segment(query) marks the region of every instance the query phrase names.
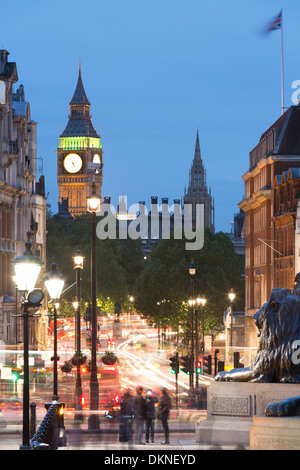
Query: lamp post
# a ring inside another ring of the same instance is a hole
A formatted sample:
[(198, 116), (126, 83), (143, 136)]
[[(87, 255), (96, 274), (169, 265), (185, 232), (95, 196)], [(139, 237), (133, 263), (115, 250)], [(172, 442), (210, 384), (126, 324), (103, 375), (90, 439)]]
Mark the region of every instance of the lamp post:
[[(16, 258), (16, 259), (13, 263), (15, 275), (14, 279), (16, 283), (18, 290), (23, 292), (22, 308), (23, 326), (24, 359), (23, 372), (24, 376), (23, 387), (23, 425), (22, 444), (19, 449), (30, 449), (29, 442), (29, 358), (28, 324), (29, 313), (29, 309), (32, 304), (32, 295), (35, 291), (33, 290), (41, 268), (41, 260), (32, 254), (31, 232), (27, 232), (27, 241), (25, 244), (26, 249), (23, 255)], [(36, 305), (39, 305), (43, 297), (42, 291), (40, 297)]]
[[(99, 387), (97, 375), (96, 351), (97, 333), (97, 322), (96, 299), (96, 212), (100, 210), (101, 199), (97, 196), (95, 183), (93, 183), (91, 196), (87, 198), (87, 211), (91, 213), (91, 312), (92, 334), (91, 370), (90, 379), (90, 410), (99, 410)], [(88, 422), (88, 429), (95, 430), (99, 429), (99, 416), (96, 414), (90, 416)]]
[[(198, 318), (198, 314), (199, 312), (197, 308), (195, 313), (196, 317), (195, 321), (196, 325), (196, 352), (195, 350), (196, 357), (196, 361), (198, 361), (199, 353), (199, 333)], [(205, 351), (204, 340), (204, 307), (206, 303), (206, 299), (202, 297), (198, 296), (197, 299), (197, 305), (200, 306), (202, 305), (203, 309), (202, 328), (203, 342), (203, 352)], [(199, 379), (197, 369), (196, 370), (196, 388), (198, 391)]]
[(62, 275), (58, 271), (56, 262), (53, 260), (51, 265), (51, 269), (50, 273), (46, 276), (44, 278), (45, 285), (50, 297), (53, 301), (54, 317), (54, 352), (53, 359), (54, 363), (53, 380), (53, 400), (59, 400), (58, 391), (57, 368), (58, 357), (57, 354), (57, 309), (58, 303), (64, 284), (64, 279)]
[[(75, 389), (75, 409), (81, 411), (82, 407), (81, 399), (82, 395), (81, 370), (81, 366), (80, 362), (79, 357), (81, 353), (81, 294), (80, 275), (83, 265), (84, 257), (80, 254), (80, 250), (77, 250), (76, 254), (73, 258), (74, 262), (74, 268), (76, 272), (76, 295), (77, 301), (73, 304), (76, 311), (76, 352), (78, 357), (77, 362), (76, 384)], [(75, 419), (82, 419), (82, 415), (75, 415)]]
[(192, 344), (191, 365), (190, 387), (192, 390), (194, 387), (194, 368), (195, 370), (194, 357), (194, 303), (195, 305), (194, 298), (194, 275), (195, 277), (197, 271), (197, 267), (192, 260), (188, 268), (189, 273), (191, 281), (191, 298), (192, 302), (189, 302), (189, 303), (191, 307), (191, 340)]
[(235, 298), (236, 295), (235, 294), (233, 291), (233, 288), (231, 288), (231, 292), (228, 295), (231, 302), (231, 323), (230, 340), (230, 346), (234, 345), (233, 344), (232, 341), (233, 323), (233, 302)]
[(127, 326), (131, 323), (132, 307), (134, 301), (134, 297), (132, 296), (129, 297), (130, 305), (129, 320), (128, 322), (128, 313), (127, 316)]

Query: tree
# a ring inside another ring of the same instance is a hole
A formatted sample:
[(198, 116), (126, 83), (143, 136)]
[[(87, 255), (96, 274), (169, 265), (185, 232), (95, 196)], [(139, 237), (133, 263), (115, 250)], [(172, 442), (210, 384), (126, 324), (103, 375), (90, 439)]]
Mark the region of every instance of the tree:
[[(82, 273), (81, 291), (83, 300), (87, 302), (90, 300), (91, 286), (90, 274), (91, 270), (91, 222), (89, 213), (79, 217), (71, 218), (62, 217), (58, 214), (53, 215), (48, 212), (47, 219), (47, 265), (46, 270), (50, 268), (52, 258), (54, 257), (59, 266), (59, 270), (66, 278), (66, 288), (74, 284), (73, 288), (68, 289), (64, 294), (64, 298), (70, 301), (74, 299), (75, 293), (75, 275), (72, 258), (79, 248), (84, 258), (84, 269)], [(112, 306), (118, 299), (123, 306), (128, 305), (128, 295), (135, 295), (136, 289), (136, 280), (140, 273), (144, 264), (141, 240), (101, 240), (97, 239), (97, 291), (98, 303), (100, 307), (106, 308), (108, 297)]]
[(203, 249), (193, 252), (185, 250), (185, 240), (176, 240), (172, 238), (159, 241), (153, 250), (149, 262), (144, 269), (138, 281), (138, 295), (136, 301), (136, 308), (152, 322), (167, 324), (177, 329), (179, 323), (187, 332), (190, 328), (188, 300), (191, 296), (191, 281), (188, 274), (188, 268), (192, 256), (197, 267), (197, 273), (194, 280), (194, 293), (195, 297), (199, 294), (207, 299), (205, 308), (206, 330), (213, 334), (223, 329), (223, 313), (229, 304), (228, 297), (231, 287), (237, 293), (235, 310), (238, 305), (242, 307), (244, 298), (242, 273), (243, 269), (242, 265), (230, 239), (223, 233), (213, 234), (206, 228)]

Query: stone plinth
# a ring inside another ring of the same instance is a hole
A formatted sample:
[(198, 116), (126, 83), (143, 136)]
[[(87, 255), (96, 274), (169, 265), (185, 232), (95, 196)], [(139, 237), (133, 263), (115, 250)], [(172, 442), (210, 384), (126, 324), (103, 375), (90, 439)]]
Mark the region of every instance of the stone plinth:
[(196, 442), (201, 444), (222, 445), (241, 445), (246, 447), (250, 447), (250, 427), (253, 423), (253, 418), (257, 416), (263, 416), (266, 408), (271, 403), (282, 400), (289, 397), (300, 395), (300, 385), (290, 384), (263, 384), (249, 383), (227, 382), (212, 382), (208, 388), (207, 407), (207, 419), (202, 421), (196, 425)]
[(262, 416), (253, 418), (253, 424), (250, 428), (250, 450), (300, 450), (300, 417), (270, 417)]
[(122, 324), (120, 320), (115, 320), (113, 323), (113, 337), (116, 339), (122, 339)]

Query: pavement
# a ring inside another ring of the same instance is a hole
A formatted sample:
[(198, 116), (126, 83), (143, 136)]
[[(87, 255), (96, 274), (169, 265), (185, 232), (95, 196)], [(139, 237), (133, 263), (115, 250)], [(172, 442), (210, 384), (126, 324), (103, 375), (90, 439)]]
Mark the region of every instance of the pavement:
[[(169, 423), (170, 431), (170, 444), (163, 444), (164, 440), (164, 436), (160, 423), (155, 426), (155, 442), (143, 444), (131, 443), (120, 443), (117, 423), (113, 426), (109, 426), (102, 424), (100, 430), (92, 432), (88, 429), (87, 424), (83, 424), (65, 423), (67, 445), (57, 450), (64, 451), (70, 450), (74, 451), (82, 450), (95, 451), (102, 451), (106, 455), (116, 452), (128, 454), (142, 453), (148, 455), (159, 451), (159, 455), (165, 452), (173, 454), (179, 451), (181, 455), (186, 452), (190, 452), (194, 453), (201, 450), (240, 450), (242, 449), (234, 445), (230, 446), (207, 445), (195, 443), (195, 423), (181, 423), (174, 421)], [(7, 425), (7, 428), (0, 428), (0, 451), (13, 451), (18, 450), (22, 442), (22, 425)]]

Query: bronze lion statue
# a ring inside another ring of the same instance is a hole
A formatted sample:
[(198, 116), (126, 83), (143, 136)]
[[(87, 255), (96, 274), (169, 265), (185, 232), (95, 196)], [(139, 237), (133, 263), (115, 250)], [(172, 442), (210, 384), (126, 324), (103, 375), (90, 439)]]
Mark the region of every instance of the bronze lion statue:
[[(255, 323), (258, 329), (259, 345), (257, 353), (249, 367), (242, 369), (235, 369), (218, 373), (214, 379), (218, 381), (269, 382), (294, 383), (300, 383), (300, 298), (297, 292), (281, 288), (276, 288), (272, 290), (270, 298), (254, 316)], [(300, 404), (300, 397), (295, 397), (279, 403), (275, 403), (269, 406), (265, 413), (269, 416), (287, 415), (296, 414), (297, 405)]]

